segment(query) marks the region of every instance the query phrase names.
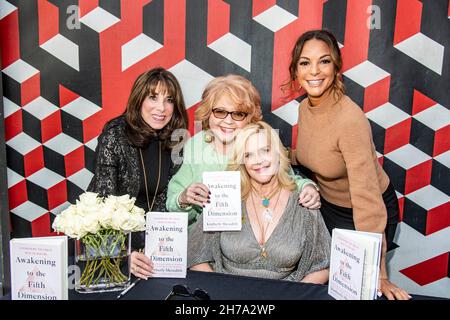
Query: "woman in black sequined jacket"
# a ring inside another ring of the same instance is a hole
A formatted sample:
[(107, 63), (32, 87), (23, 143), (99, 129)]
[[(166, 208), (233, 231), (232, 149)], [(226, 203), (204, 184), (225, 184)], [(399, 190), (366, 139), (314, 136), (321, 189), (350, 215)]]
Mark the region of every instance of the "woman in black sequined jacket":
[[(97, 192), (101, 197), (105, 197), (109, 195), (121, 195), (128, 194), (132, 197), (137, 198), (140, 190), (140, 183), (142, 179), (142, 169), (140, 164), (138, 147), (133, 146), (128, 140), (125, 132), (127, 124), (125, 117), (122, 115), (113, 119), (107, 123), (98, 139), (98, 145), (96, 151), (97, 158), (96, 161), (95, 174), (90, 183), (87, 191)], [(166, 211), (167, 185), (163, 189), (159, 189), (152, 211)], [(178, 170), (180, 166), (170, 161), (169, 166), (169, 180)], [(157, 161), (155, 154), (155, 164)]]
[[(127, 194), (136, 198), (135, 205), (142, 208), (146, 211), (166, 211), (167, 184), (170, 179), (175, 174), (179, 167), (172, 159), (172, 154), (179, 155), (181, 147), (180, 141), (173, 141), (172, 135), (175, 130), (187, 129), (188, 119), (180, 86), (174, 75), (163, 68), (155, 68), (140, 75), (133, 85), (124, 114), (106, 123), (98, 139), (98, 145), (96, 151), (96, 163), (94, 175), (86, 191), (96, 192), (103, 197), (110, 195), (118, 196)], [(152, 267), (150, 259), (140, 252), (134, 251), (131, 256), (131, 271), (136, 277), (145, 278), (151, 275)], [(132, 246), (135, 251), (144, 247), (145, 232), (140, 232), (132, 234)]]

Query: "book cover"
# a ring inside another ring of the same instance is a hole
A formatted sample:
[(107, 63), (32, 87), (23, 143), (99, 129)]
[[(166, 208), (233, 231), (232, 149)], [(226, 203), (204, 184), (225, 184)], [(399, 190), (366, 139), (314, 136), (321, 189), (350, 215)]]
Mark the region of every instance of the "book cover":
[(30, 238), (18, 238), (10, 240), (11, 264), (11, 280), (12, 300), (68, 300), (68, 261), (67, 240), (67, 236), (56, 236), (54, 237)]
[(187, 241), (188, 213), (184, 212), (149, 212), (147, 215), (146, 234), (145, 247), (145, 253), (153, 263), (154, 277), (167, 278), (185, 278), (187, 265)]
[(240, 172), (236, 171), (221, 171), (219, 172), (203, 172), (203, 182), (209, 189), (211, 193), (210, 197), (211, 202), (207, 204), (203, 210), (203, 231), (237, 231), (241, 230), (242, 226), (241, 188), (240, 187)]
[(335, 298), (339, 300), (369, 300), (376, 299), (380, 262), (382, 234), (340, 229), (335, 228), (332, 233), (332, 237), (330, 267), (330, 276), (328, 288), (328, 293)]

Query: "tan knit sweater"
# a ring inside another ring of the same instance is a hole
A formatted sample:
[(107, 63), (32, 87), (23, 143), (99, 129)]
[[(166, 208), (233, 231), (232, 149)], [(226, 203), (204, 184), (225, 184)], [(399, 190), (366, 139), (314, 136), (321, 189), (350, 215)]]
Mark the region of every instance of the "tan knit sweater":
[(387, 218), (386, 208), (381, 195), (388, 188), (389, 178), (380, 165), (377, 159), (370, 126), (365, 114), (347, 95), (337, 101), (332, 93), (319, 105), (312, 107), (307, 98), (300, 103), (298, 125), (298, 136), (296, 152), (296, 158), (299, 163), (308, 168), (314, 173), (320, 188), (321, 195), (329, 202), (336, 205), (353, 209), (353, 219), (357, 231), (384, 232)]

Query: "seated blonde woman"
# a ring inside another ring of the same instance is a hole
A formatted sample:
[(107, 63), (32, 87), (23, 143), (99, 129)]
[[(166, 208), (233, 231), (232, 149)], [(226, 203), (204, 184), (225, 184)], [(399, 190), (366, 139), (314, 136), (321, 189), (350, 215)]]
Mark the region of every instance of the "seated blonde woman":
[[(288, 173), (290, 168), (287, 152), (276, 132), (265, 122), (260, 121), (246, 126), (237, 136), (227, 170), (241, 171), (241, 180), (243, 223), (241, 231), (204, 232), (201, 218), (192, 226), (188, 239), (188, 266), (191, 270), (220, 272), (238, 275), (316, 283), (324, 283), (328, 281), (328, 273), (330, 249), (330, 237), (320, 213), (298, 205), (298, 194), (294, 180)], [(268, 207), (262, 200), (264, 194), (272, 194)]]

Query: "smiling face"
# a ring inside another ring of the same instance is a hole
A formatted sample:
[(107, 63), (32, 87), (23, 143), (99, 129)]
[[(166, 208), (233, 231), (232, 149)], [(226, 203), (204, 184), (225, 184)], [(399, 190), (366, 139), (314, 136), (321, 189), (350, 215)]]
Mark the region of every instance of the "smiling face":
[(165, 90), (159, 83), (153, 92), (150, 92), (149, 96), (146, 97), (142, 104), (141, 109), (141, 115), (145, 122), (152, 128), (156, 130), (159, 130), (165, 127), (170, 121), (172, 117), (174, 109), (174, 103), (173, 98), (168, 94), (168, 90)]
[[(243, 120), (239, 121), (233, 119), (231, 114), (228, 114), (225, 118), (221, 119), (215, 116), (213, 111), (209, 118), (209, 127), (218, 141), (224, 144), (228, 144), (234, 141), (235, 136), (238, 130), (243, 128), (248, 122), (248, 115)], [(217, 101), (217, 102), (213, 108), (213, 110), (220, 110), (230, 112), (241, 112), (236, 104), (230, 99), (228, 95), (224, 94)]]
[(253, 180), (259, 184), (266, 184), (271, 181), (273, 177), (277, 174), (280, 166), (280, 161), (279, 157), (269, 141), (267, 134), (263, 130), (250, 136), (246, 142), (244, 156), (244, 164), (247, 172), (252, 180)]
[(323, 40), (312, 39), (305, 42), (298, 61), (296, 74), (299, 84), (304, 88), (308, 95), (310, 102), (313, 106), (320, 104), (330, 91), (336, 75), (336, 69), (332, 60), (330, 48), (328, 46)]

